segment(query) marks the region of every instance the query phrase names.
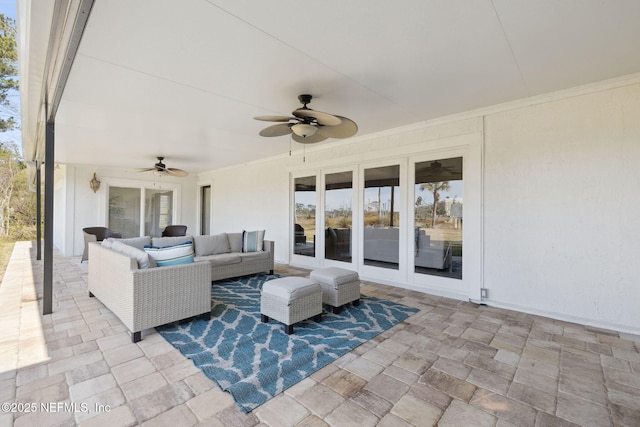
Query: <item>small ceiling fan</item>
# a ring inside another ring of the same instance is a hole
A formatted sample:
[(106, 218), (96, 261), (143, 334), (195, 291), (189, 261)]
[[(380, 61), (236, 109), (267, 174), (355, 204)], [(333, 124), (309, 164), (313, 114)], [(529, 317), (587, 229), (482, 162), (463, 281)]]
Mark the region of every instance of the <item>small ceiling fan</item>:
[(292, 112), (293, 117), (281, 116), (258, 116), (253, 118), (257, 120), (275, 122), (281, 122), (283, 123), (270, 126), (259, 132), (259, 135), (265, 137), (273, 137), (291, 134), (292, 138), (297, 142), (302, 143), (316, 143), (331, 138), (347, 138), (356, 134), (358, 129), (357, 124), (348, 118), (313, 110), (306, 106), (311, 102), (312, 95), (304, 94), (298, 96), (299, 101), (303, 104), (302, 108), (297, 109)]
[(165, 175), (169, 175), (179, 177), (184, 177), (189, 176), (187, 172), (183, 170), (175, 168), (167, 168), (165, 164), (163, 163), (164, 157), (157, 157), (158, 161), (153, 167), (149, 168), (143, 168), (139, 169), (139, 172), (144, 172), (153, 171), (153, 173), (160, 176)]

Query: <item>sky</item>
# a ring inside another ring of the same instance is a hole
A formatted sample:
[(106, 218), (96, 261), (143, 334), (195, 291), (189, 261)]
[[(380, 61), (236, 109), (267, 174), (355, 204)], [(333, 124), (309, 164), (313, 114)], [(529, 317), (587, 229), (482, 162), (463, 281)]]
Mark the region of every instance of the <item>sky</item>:
[[(19, 109), (20, 107), (19, 91), (15, 91), (14, 93), (9, 94), (8, 98), (11, 103), (11, 107), (0, 106), (0, 117), (4, 118), (13, 116), (19, 125), (20, 117)], [(0, 0), (0, 13), (1, 13), (16, 20), (16, 0)], [(7, 141), (14, 142), (21, 149), (21, 133), (19, 129), (0, 133), (0, 141)]]

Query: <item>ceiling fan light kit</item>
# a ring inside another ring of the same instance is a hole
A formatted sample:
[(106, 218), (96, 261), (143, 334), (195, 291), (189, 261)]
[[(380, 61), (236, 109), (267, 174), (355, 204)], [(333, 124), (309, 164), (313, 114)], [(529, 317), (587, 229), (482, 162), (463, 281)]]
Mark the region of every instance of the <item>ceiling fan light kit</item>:
[(164, 157), (157, 157), (158, 161), (153, 167), (149, 168), (145, 168), (139, 169), (139, 172), (147, 172), (151, 171), (157, 176), (162, 176), (167, 175), (179, 177), (184, 177), (189, 176), (187, 172), (181, 169), (175, 168), (169, 168), (163, 163)]
[(306, 94), (297, 96), (299, 100), (304, 106), (292, 112), (293, 117), (281, 116), (259, 116), (254, 118), (257, 120), (275, 122), (281, 123), (262, 129), (259, 133), (260, 136), (267, 137), (272, 137), (290, 135), (294, 141), (305, 144), (316, 143), (331, 138), (347, 138), (356, 134), (358, 129), (357, 124), (348, 118), (318, 111), (313, 110), (307, 107), (313, 96)]
[(304, 123), (298, 123), (291, 126), (291, 131), (297, 135), (304, 138), (305, 137), (313, 136), (317, 131), (316, 127), (312, 125)]

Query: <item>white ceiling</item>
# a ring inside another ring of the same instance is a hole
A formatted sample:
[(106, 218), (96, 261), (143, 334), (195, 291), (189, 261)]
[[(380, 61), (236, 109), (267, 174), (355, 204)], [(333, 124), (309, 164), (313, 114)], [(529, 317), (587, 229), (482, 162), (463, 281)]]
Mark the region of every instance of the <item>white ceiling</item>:
[[(186, 169), (190, 174), (289, 152), (289, 137), (263, 138), (257, 133), (271, 123), (252, 120), (257, 115), (287, 115), (300, 106), (296, 96), (305, 92), (315, 96), (309, 108), (349, 117), (360, 125), (356, 137), (422, 121), (619, 76), (640, 72), (640, 0), (400, 0), (247, 1), (231, 0), (96, 0), (56, 117), (56, 162), (137, 168), (151, 166), (158, 155), (166, 156), (166, 166)], [(340, 144), (338, 138), (320, 144)]]

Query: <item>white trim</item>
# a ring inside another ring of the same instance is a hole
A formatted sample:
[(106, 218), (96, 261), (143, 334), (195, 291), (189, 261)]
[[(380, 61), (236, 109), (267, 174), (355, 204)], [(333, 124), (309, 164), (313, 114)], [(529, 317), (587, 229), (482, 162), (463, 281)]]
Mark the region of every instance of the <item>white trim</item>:
[(179, 224), (182, 222), (181, 213), (181, 184), (161, 182), (142, 180), (128, 179), (109, 177), (102, 177), (101, 180), (106, 191), (101, 192), (99, 215), (100, 215), (99, 221), (104, 224), (108, 224), (109, 194), (110, 187), (129, 188), (140, 189), (141, 204), (140, 209), (140, 225), (139, 236), (145, 235), (145, 200), (146, 190), (161, 190), (172, 191), (173, 195), (172, 208), (172, 224)]

